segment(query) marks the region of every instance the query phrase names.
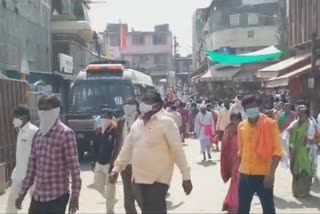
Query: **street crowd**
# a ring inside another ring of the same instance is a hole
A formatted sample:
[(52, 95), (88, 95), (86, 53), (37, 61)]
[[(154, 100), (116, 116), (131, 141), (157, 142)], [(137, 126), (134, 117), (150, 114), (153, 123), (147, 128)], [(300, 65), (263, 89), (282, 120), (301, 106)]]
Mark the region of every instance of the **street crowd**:
[[(276, 213), (274, 202), (274, 183), (276, 170), (280, 162), (292, 175), (292, 194), (298, 198), (308, 197), (312, 183), (317, 180), (317, 156), (319, 139), (318, 122), (310, 115), (308, 102), (300, 101), (293, 105), (283, 100), (275, 100), (274, 109), (265, 111), (261, 99), (254, 95), (238, 96), (232, 101), (226, 99), (217, 104), (206, 100), (197, 101), (192, 99), (184, 100), (178, 99), (172, 100), (164, 99), (160, 92), (149, 90), (144, 95), (139, 103), (134, 97), (128, 97), (123, 107), (124, 116), (116, 119), (111, 108), (104, 107), (101, 111), (101, 122), (95, 131), (91, 166), (94, 173), (94, 188), (106, 198), (106, 213), (113, 213), (116, 200), (116, 182), (120, 174), (123, 185), (125, 213), (137, 213), (135, 202), (139, 205), (142, 213), (167, 213), (166, 198), (172, 177), (175, 163), (182, 174), (182, 187), (187, 196), (192, 192), (191, 170), (184, 152), (182, 143), (190, 136), (199, 140), (201, 156), (204, 162), (211, 158), (212, 150), (221, 150), (221, 176), (224, 182), (231, 182), (221, 210), (231, 213), (249, 213), (253, 195), (259, 196), (264, 213)], [(16, 166), (11, 175), (11, 184), (6, 213), (17, 213), (20, 208), (28, 191), (32, 198), (28, 213), (65, 213), (68, 205), (70, 213), (75, 213), (79, 208), (79, 200), (81, 189), (81, 180), (75, 133), (59, 119), (60, 101), (56, 96), (43, 95), (38, 103), (39, 128), (30, 123), (30, 110), (22, 104), (14, 110), (13, 126), (18, 130), (16, 160)]]

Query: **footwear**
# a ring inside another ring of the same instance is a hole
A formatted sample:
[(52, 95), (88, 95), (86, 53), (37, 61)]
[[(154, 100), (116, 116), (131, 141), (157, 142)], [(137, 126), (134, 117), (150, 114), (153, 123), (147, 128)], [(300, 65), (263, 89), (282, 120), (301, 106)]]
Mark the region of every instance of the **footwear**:
[(211, 161), (212, 158), (210, 153), (208, 153), (208, 157)]
[(206, 156), (204, 152), (203, 155), (203, 161), (206, 161)]

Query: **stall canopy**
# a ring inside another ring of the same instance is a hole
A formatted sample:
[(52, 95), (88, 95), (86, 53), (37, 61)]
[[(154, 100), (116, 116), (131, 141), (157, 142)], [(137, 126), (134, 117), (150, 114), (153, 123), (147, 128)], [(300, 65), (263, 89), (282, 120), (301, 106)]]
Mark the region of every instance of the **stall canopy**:
[(216, 64), (218, 65), (211, 66), (205, 74), (200, 77), (200, 81), (208, 81), (212, 82), (219, 81), (231, 81), (233, 80), (233, 76), (239, 72), (240, 70), (240, 65), (228, 65)]
[[(277, 77), (272, 78), (266, 81), (265, 82), (265, 87), (268, 88), (272, 88), (283, 87), (288, 86), (289, 82), (290, 79), (294, 77), (298, 77), (305, 74), (309, 72), (311, 72), (311, 64), (309, 64), (305, 66), (291, 72)], [(320, 60), (318, 60), (317, 63), (318, 67), (320, 64)]]
[(232, 64), (240, 64), (253, 63), (267, 60), (280, 57), (283, 53), (283, 51), (281, 51), (275, 47), (274, 46), (270, 46), (270, 47), (257, 51), (249, 53), (243, 54), (234, 55), (221, 53), (214, 51), (206, 51), (206, 54), (210, 60), (217, 63)]

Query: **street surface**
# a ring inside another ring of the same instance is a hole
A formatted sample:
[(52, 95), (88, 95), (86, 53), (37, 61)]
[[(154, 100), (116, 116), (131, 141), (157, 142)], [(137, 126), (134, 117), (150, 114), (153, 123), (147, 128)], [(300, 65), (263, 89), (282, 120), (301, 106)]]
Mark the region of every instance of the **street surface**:
[[(189, 162), (192, 168), (192, 180), (194, 187), (193, 191), (190, 196), (185, 196), (182, 186), (181, 176), (178, 169), (176, 169), (174, 175), (167, 199), (168, 213), (221, 213), (221, 207), (229, 184), (224, 184), (220, 176), (220, 164), (219, 160), (220, 153), (215, 152), (213, 156), (213, 160), (202, 163), (202, 156), (199, 152), (199, 145), (197, 140), (187, 140), (184, 148)], [(275, 191), (275, 198), (277, 213), (320, 213), (320, 184), (314, 184), (312, 188), (312, 196), (308, 198), (299, 200), (295, 199), (291, 193), (291, 177), (290, 173), (285, 171), (279, 167), (276, 178)], [(80, 209), (78, 213), (106, 213), (106, 207), (104, 198), (97, 192), (93, 188), (93, 174), (90, 169), (89, 164), (82, 164), (82, 176), (83, 182), (80, 200)], [(118, 201), (115, 209), (115, 213), (124, 213), (123, 204), (123, 194), (121, 180), (117, 185), (117, 195)], [(261, 213), (259, 198), (255, 197), (252, 206), (251, 213)], [(0, 196), (0, 213), (4, 213), (7, 198), (7, 194)], [(30, 201), (28, 195), (23, 204), (23, 209), (21, 213), (27, 213)]]

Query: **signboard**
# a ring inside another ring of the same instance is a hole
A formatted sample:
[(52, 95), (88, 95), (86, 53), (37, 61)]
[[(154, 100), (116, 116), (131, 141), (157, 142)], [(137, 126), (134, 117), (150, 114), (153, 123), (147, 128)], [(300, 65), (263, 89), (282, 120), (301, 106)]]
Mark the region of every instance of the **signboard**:
[(65, 54), (60, 53), (59, 55), (58, 53), (60, 68), (60, 72), (64, 73), (73, 74), (73, 59), (72, 57)]

